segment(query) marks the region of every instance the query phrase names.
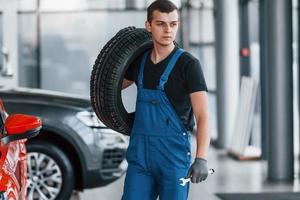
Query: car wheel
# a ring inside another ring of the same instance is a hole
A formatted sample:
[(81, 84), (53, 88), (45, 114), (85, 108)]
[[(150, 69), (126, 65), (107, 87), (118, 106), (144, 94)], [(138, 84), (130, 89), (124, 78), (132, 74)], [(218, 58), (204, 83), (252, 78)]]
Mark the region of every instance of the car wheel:
[(121, 93), (122, 82), (127, 69), (136, 58), (153, 45), (150, 33), (145, 29), (132, 27), (128, 27), (121, 30), (103, 47), (96, 60), (92, 71), (90, 85), (91, 99), (92, 105), (96, 114), (103, 123), (110, 128), (118, 132), (128, 135), (130, 134), (133, 122), (134, 113), (128, 113), (125, 108), (122, 102)]
[(28, 172), (27, 183), (27, 200), (66, 200), (70, 198), (72, 191), (74, 187), (74, 172), (70, 161), (63, 151), (56, 146), (50, 143), (41, 141), (31, 141), (27, 143), (27, 168)]

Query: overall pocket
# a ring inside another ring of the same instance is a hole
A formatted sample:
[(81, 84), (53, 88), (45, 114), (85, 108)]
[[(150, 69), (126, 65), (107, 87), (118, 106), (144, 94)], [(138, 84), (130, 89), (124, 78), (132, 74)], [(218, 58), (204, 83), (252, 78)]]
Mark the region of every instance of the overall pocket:
[(166, 127), (165, 121), (165, 117), (163, 113), (160, 108), (160, 102), (155, 100), (138, 100), (136, 107), (136, 117), (134, 123), (134, 127), (133, 129), (137, 132), (138, 132), (146, 134), (159, 134), (165, 131)]

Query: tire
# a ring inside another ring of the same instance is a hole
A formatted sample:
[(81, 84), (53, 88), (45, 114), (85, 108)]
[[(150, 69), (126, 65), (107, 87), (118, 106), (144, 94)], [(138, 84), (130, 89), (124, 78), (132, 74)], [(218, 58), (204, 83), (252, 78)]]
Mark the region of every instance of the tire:
[[(70, 161), (63, 151), (56, 146), (50, 143), (36, 140), (37, 141), (31, 141), (27, 143), (27, 163), (28, 167), (27, 190), (27, 200), (66, 200), (70, 199), (71, 194), (74, 187), (74, 173), (73, 168)], [(55, 188), (57, 191), (51, 194), (45, 191), (49, 190), (38, 190), (36, 189), (48, 188)], [(42, 173), (40, 172), (48, 166), (52, 170), (46, 170)], [(43, 198), (41, 194), (47, 196)], [(48, 178), (47, 181), (43, 179)]]
[(94, 64), (91, 76), (90, 86), (91, 98), (91, 102), (94, 110), (99, 119), (107, 126), (112, 129), (123, 134), (130, 135), (134, 117), (134, 113), (128, 113), (125, 108), (122, 102), (121, 93), (122, 82), (126, 71), (132, 62), (139, 56), (153, 45), (150, 33), (145, 29), (132, 27), (128, 27), (119, 31), (104, 47), (99, 54)]

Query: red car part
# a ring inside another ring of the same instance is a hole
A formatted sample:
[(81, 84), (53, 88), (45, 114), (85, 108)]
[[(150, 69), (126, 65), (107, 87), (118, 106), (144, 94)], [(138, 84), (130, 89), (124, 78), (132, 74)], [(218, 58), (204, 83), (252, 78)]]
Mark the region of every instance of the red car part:
[(4, 199), (11, 200), (25, 200), (26, 198), (27, 165), (26, 160), (26, 150), (25, 143), (27, 139), (34, 136), (38, 134), (41, 127), (41, 120), (38, 118), (33, 116), (18, 114), (8, 116), (5, 110), (3, 103), (0, 98), (0, 132), (1, 136), (0, 149), (0, 192), (3, 192)]

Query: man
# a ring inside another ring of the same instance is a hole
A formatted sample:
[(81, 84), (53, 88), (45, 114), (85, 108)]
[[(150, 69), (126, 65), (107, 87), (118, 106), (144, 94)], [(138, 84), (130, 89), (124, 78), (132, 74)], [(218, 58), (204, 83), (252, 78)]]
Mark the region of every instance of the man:
[[(126, 155), (128, 166), (124, 187), (123, 200), (156, 200), (158, 196), (162, 200), (186, 200), (188, 196), (189, 184), (181, 187), (179, 178), (190, 177), (192, 183), (198, 183), (205, 180), (208, 174), (207, 161), (207, 151), (210, 143), (207, 89), (199, 61), (190, 54), (177, 47), (174, 43), (179, 24), (179, 17), (178, 8), (169, 0), (157, 0), (150, 5), (147, 10), (147, 20), (145, 24), (146, 29), (152, 34), (153, 48), (145, 53), (127, 70), (123, 84), (123, 89), (136, 82), (138, 89), (135, 118), (130, 138), (130, 143)], [(191, 166), (191, 158), (189, 137), (194, 125), (194, 113), (197, 124), (196, 138), (197, 144), (195, 160)]]

